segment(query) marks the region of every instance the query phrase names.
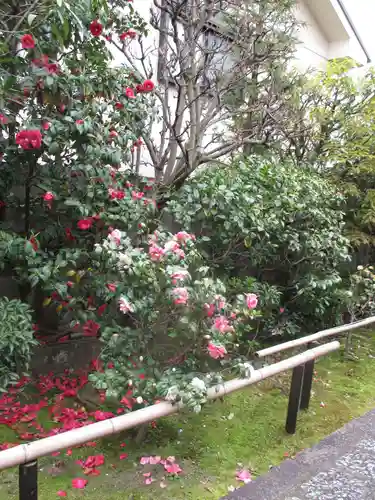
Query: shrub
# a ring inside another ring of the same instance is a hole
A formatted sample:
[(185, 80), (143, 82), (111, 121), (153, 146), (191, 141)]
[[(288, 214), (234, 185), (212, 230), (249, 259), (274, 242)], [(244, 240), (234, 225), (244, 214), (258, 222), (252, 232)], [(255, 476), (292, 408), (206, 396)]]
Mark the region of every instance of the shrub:
[(234, 165), (207, 168), (182, 188), (168, 207), (176, 221), (197, 235), (199, 247), (209, 263), (216, 267), (218, 275), (225, 275), (240, 278), (251, 276), (261, 283), (276, 286), (280, 296), (278, 307), (288, 313), (288, 322), (280, 322), (280, 314), (274, 324), (263, 324), (269, 334), (276, 330), (293, 335), (310, 331), (341, 321), (340, 301), (346, 292), (342, 290), (341, 268), (350, 261), (348, 241), (343, 235), (343, 213), (341, 209), (344, 199), (329, 182), (310, 170), (277, 161), (254, 157), (235, 161)]
[(105, 345), (101, 358), (104, 363), (103, 372), (90, 376), (97, 388), (107, 391), (107, 396), (119, 399), (123, 397), (129, 401), (129, 407), (139, 407), (159, 397), (175, 402), (182, 401), (197, 412), (205, 400), (207, 388), (222, 380), (221, 369), (229, 370), (238, 366), (239, 361), (245, 361), (244, 350), (239, 338), (240, 324), (245, 318), (253, 322), (259, 314), (256, 310), (257, 299), (254, 294), (237, 294), (229, 304), (224, 297), (226, 290), (223, 282), (212, 278), (209, 267), (203, 265), (201, 257), (196, 249), (193, 236), (183, 231), (175, 235), (157, 231), (141, 247), (135, 247), (124, 232), (114, 230), (103, 243), (96, 245), (95, 254), (91, 261), (91, 287), (107, 306), (100, 318), (96, 320), (96, 311), (91, 313), (89, 321), (94, 331), (101, 330), (101, 339)]
[(33, 347), (38, 344), (33, 336), (33, 329), (31, 311), (28, 305), (18, 300), (10, 300), (1, 297), (0, 302), (0, 391), (5, 391), (8, 385), (16, 383), (23, 371), (28, 369)]

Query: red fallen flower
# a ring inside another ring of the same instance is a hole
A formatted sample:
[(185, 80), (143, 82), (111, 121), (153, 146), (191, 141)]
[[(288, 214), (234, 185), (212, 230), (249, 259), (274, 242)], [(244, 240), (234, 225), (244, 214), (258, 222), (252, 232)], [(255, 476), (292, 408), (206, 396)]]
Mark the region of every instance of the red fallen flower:
[(100, 36), (103, 30), (103, 25), (97, 20), (95, 20), (91, 22), (90, 27), (90, 31), (93, 36), (98, 37)]
[(122, 453), (121, 455), (120, 453), (119, 459), (122, 460), (123, 460), (128, 458), (128, 454), (126, 453)]
[(107, 289), (111, 292), (116, 292), (117, 287), (116, 285), (112, 283), (107, 283), (109, 284), (106, 284)]
[(85, 488), (88, 482), (86, 479), (78, 478), (74, 478), (72, 481), (72, 487), (77, 489), (81, 489)]
[(42, 143), (42, 136), (40, 130), (36, 129), (31, 129), (29, 130), (22, 130), (16, 134), (16, 144), (20, 145), (24, 150), (39, 149)]
[(90, 456), (84, 461), (83, 466), (86, 468), (92, 468), (100, 466), (104, 464), (105, 460), (104, 455), (100, 454), (101, 455), (91, 456)]
[(89, 219), (82, 219), (78, 221), (77, 226), (79, 229), (83, 230), (87, 230), (91, 227), (93, 222), (91, 218), (87, 218)]
[(115, 107), (115, 108), (119, 110), (124, 108), (124, 105), (120, 102), (116, 102)]
[(132, 99), (136, 98), (135, 94), (134, 93), (133, 89), (132, 89), (128, 87), (127, 89), (126, 87), (125, 93), (126, 97)]
[(75, 123), (78, 125), (80, 125), (84, 124), (84, 120), (82, 119), (77, 119)]
[(109, 418), (113, 418), (115, 415), (111, 412), (106, 412), (99, 410), (98, 410), (93, 413), (93, 415), (95, 420), (97, 421), (101, 421), (105, 420)]
[(23, 49), (31, 49), (35, 47), (35, 42), (32, 35), (30, 34), (26, 34), (21, 37), (21, 44)]
[(85, 475), (95, 476), (99, 476), (101, 474), (100, 470), (93, 468), (85, 468), (84, 467), (83, 472)]
[(112, 129), (109, 134), (110, 139), (111, 138), (114, 138), (118, 136), (118, 133), (114, 130)]
[(154, 83), (150, 80), (145, 80), (142, 85), (143, 89), (143, 92), (151, 92), (154, 88), (155, 87)]

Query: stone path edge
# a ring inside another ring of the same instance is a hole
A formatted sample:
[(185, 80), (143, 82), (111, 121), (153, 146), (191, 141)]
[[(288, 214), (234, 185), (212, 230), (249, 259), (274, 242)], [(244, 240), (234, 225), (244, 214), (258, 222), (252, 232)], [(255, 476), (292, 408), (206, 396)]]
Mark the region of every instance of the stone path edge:
[(295, 459), (287, 459), (279, 466), (272, 467), (271, 471), (224, 497), (219, 500), (279, 500), (296, 486), (308, 480), (319, 472), (327, 469), (359, 442), (364, 437), (375, 436), (375, 408), (361, 417), (354, 419), (338, 430), (321, 441), (316, 445), (297, 454)]

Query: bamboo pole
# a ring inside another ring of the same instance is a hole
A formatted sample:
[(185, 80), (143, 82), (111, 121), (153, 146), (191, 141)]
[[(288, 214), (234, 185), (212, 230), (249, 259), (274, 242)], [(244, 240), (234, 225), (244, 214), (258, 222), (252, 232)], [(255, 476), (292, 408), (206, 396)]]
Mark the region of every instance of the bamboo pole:
[[(178, 412), (182, 404), (173, 405), (168, 402), (162, 402), (155, 405), (103, 421), (90, 424), (86, 426), (36, 441), (20, 445), (0, 452), (0, 470), (14, 466), (27, 463), (40, 457), (48, 455), (54, 452), (80, 445), (90, 441), (126, 430)], [(269, 366), (264, 367), (258, 370), (254, 370), (250, 378), (236, 379), (229, 381), (208, 390), (208, 399), (213, 400), (235, 391), (242, 389), (281, 372), (285, 371), (339, 349), (340, 344), (337, 340), (309, 350)]]
[(261, 358), (303, 345), (310, 343), (323, 338), (340, 334), (360, 328), (370, 325), (375, 323), (375, 316), (345, 325), (335, 327), (325, 330), (318, 332), (314, 334), (303, 337), (267, 348), (258, 351), (254, 354), (257, 358)]

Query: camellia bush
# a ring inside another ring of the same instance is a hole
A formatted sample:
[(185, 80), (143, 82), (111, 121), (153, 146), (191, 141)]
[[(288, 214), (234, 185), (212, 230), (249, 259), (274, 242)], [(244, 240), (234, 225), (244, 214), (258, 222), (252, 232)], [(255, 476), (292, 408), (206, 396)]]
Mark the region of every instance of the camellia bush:
[[(10, 26), (2, 50), (10, 56), (0, 66), (0, 80), (3, 97), (1, 110), (0, 211), (0, 260), (4, 273), (18, 282), (21, 302), (32, 305), (37, 339), (42, 343), (51, 341), (72, 342), (81, 337), (100, 339), (104, 345), (91, 381), (110, 398), (123, 403), (131, 410), (163, 397), (171, 401), (181, 401), (197, 411), (205, 400), (208, 387), (220, 381), (224, 370), (234, 369), (248, 376), (252, 371), (235, 328), (245, 318), (250, 322), (258, 316), (256, 295), (249, 290), (226, 302), (224, 284), (215, 280), (196, 249), (193, 234), (182, 231), (172, 236), (157, 226), (154, 179), (140, 177), (132, 165), (142, 143), (139, 138), (149, 124), (149, 108), (155, 85), (151, 80), (142, 81), (133, 70), (112, 67), (106, 39), (116, 37), (124, 44), (145, 35), (145, 26), (129, 2), (78, 2), (72, 11), (63, 0), (46, 11), (23, 15), (24, 23), (14, 34)], [(56, 318), (55, 329), (46, 324), (47, 312)]]
[(198, 246), (210, 264), (216, 267), (218, 276), (236, 278), (229, 284), (237, 293), (248, 286), (248, 276), (261, 285), (270, 285), (264, 291), (269, 299), (264, 307), (270, 306), (260, 326), (264, 336), (274, 335), (296, 336), (342, 322), (349, 293), (348, 280), (343, 283), (343, 276), (350, 277), (346, 266), (350, 260), (348, 241), (343, 234), (344, 220), (343, 215), (344, 198), (335, 187), (311, 170), (270, 159), (255, 157), (239, 160), (227, 167), (212, 165), (183, 186), (167, 209), (184, 228), (196, 234)]

